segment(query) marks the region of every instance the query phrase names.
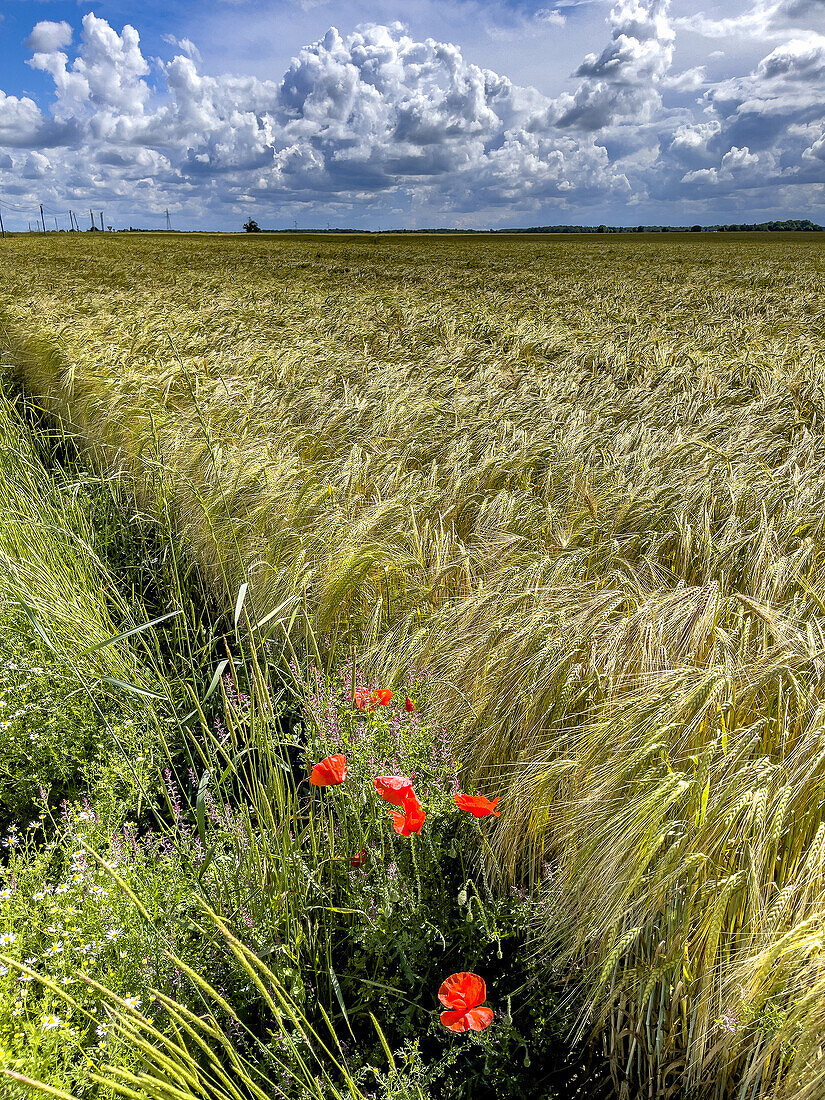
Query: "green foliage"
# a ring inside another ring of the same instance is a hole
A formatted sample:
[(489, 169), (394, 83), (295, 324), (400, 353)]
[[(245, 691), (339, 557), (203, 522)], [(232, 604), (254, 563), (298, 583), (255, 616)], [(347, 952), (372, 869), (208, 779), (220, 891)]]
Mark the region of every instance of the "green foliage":
[[(28, 1075), (44, 1075), (50, 1084), (87, 1094), (89, 1066), (115, 1056), (127, 1066), (135, 1060), (126, 1046), (112, 1047), (110, 1019), (98, 994), (84, 979), (102, 980), (120, 996), (134, 998), (136, 1007), (154, 1000), (153, 987), (170, 983), (174, 971), (163, 958), (164, 937), (176, 936), (176, 918), (188, 908), (186, 883), (161, 846), (138, 842), (135, 822), (115, 831), (107, 828), (88, 800), (72, 806), (67, 803), (57, 820), (45, 809), (22, 829), (10, 827), (2, 842), (8, 853), (0, 894), (1, 950), (3, 954), (0, 1005), (0, 1042), (3, 1048), (2, 1065)], [(95, 861), (93, 853), (110, 862), (131, 885), (138, 888), (160, 918), (155, 928), (141, 923), (129, 898), (116, 886), (106, 866)]]
[(0, 821), (22, 822), (31, 814), (43, 788), (54, 803), (93, 790), (108, 802), (133, 801), (135, 768), (145, 777), (156, 772), (160, 757), (146, 738), (146, 714), (124, 701), (103, 700), (104, 710), (98, 710), (65, 670), (55, 668), (51, 651), (24, 641), (24, 625), (8, 616), (0, 624), (0, 729), (4, 748), (0, 762)]

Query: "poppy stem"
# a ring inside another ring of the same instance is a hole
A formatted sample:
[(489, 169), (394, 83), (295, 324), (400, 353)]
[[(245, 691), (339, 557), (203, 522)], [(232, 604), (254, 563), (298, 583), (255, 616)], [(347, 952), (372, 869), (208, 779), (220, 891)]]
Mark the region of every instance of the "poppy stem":
[(418, 861), (417, 850), (418, 838), (416, 834), (411, 834), (409, 838), (411, 843), (411, 853), (415, 877), (416, 885), (417, 908), (420, 908), (422, 901), (422, 890), (420, 873)]
[(349, 784), (343, 784), (343, 795), (350, 801), (357, 826), (358, 835), (363, 841), (364, 837), (364, 827), (363, 827), (361, 810), (353, 789)]
[(325, 813), (325, 831), (327, 835), (329, 844), (329, 849), (331, 858), (335, 858), (335, 837), (333, 809), (332, 804), (325, 799), (323, 805)]
[(490, 869), (497, 869), (497, 860), (492, 848), (479, 819), (476, 819), (476, 825), (479, 835), (482, 849), (481, 860), (481, 866), (482, 878), (487, 896), (488, 900), (492, 897), (492, 893), (489, 881), (487, 862), (485, 859), (485, 849), (490, 859)]

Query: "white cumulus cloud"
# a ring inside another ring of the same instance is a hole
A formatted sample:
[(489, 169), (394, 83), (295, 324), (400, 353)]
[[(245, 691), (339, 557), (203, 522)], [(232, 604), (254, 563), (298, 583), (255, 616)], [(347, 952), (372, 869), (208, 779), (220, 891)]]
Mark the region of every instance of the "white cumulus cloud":
[(557, 105), (557, 124), (561, 126), (597, 130), (629, 117), (642, 121), (648, 120), (661, 103), (658, 87), (670, 68), (673, 54), (675, 34), (668, 18), (669, 0), (619, 0), (611, 10), (609, 19), (612, 29), (612, 42), (600, 53), (589, 54), (574, 73), (583, 79), (574, 93), (562, 96)]
[(73, 31), (71, 26), (67, 21), (56, 22), (44, 20), (37, 23), (33, 29), (31, 34), (26, 40), (25, 45), (31, 52), (51, 52), (67, 47), (73, 40)]

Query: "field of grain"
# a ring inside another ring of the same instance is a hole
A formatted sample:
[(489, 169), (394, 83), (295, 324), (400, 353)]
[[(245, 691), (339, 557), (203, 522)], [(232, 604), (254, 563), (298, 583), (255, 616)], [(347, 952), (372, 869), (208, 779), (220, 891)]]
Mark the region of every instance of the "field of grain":
[(543, 884), (535, 965), (575, 975), (582, 998), (578, 1030), (599, 1036), (618, 1086), (649, 1097), (821, 1097), (825, 1091), (825, 557), (825, 244), (818, 235), (668, 235), (601, 238), (66, 236), (7, 239), (0, 299), (0, 345), (7, 368), (82, 444), (94, 469), (119, 476), (142, 510), (171, 524), (183, 555), (200, 564), (217, 602), (231, 609), (244, 582), (251, 622), (293, 606), (293, 646), (311, 645), (330, 666), (351, 659), (377, 682), (400, 685), (410, 669), (427, 669), (429, 703), (456, 749), (464, 778), (502, 796), (490, 856), (512, 881)]

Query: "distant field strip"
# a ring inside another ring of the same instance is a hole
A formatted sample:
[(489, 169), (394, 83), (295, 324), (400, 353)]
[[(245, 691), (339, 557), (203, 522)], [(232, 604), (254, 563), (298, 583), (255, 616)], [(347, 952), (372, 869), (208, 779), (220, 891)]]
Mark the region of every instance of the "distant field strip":
[(593, 239), (81, 237), (7, 239), (0, 299), (0, 345), (28, 391), (75, 428), (98, 461), (129, 478), (147, 511), (169, 510), (188, 552), (200, 561), (226, 603), (250, 579), (250, 606), (260, 615), (295, 595), (305, 601), (316, 633), (343, 655), (355, 647), (387, 683), (410, 664), (429, 667), (434, 699), (472, 774), (503, 794), (496, 842), (510, 870), (550, 863), (545, 958), (585, 966), (592, 1022), (603, 1023), (616, 1076), (649, 1083), (654, 1096), (822, 1098), (825, 990), (825, 245), (820, 236), (764, 239), (754, 233), (741, 240), (707, 235)]

